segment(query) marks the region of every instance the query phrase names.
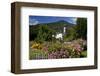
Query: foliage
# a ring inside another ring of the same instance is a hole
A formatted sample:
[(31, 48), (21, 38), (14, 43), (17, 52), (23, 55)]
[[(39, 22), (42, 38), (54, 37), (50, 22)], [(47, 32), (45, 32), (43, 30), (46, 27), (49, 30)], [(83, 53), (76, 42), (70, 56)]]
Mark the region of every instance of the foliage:
[(82, 51), (80, 55), (82, 57), (87, 57), (87, 51), (85, 50), (86, 51)]
[(76, 29), (75, 30), (76, 26), (75, 26), (71, 27), (71, 28), (67, 30), (67, 34), (63, 37), (66, 39), (63, 40), (68, 41), (76, 39), (77, 36)]
[[(34, 59), (36, 58), (39, 59), (39, 58), (42, 59), (48, 59), (53, 58), (53, 59), (57, 58), (55, 59), (62, 58), (75, 58), (86, 57), (87, 55), (87, 51), (85, 50), (84, 52), (84, 46), (86, 46), (86, 42), (85, 44), (83, 44), (85, 41), (81, 39), (76, 39), (78, 40), (74, 40), (70, 42), (63, 43), (59, 41), (53, 42), (45, 42), (40, 44), (40, 43), (33, 42), (33, 44), (30, 49), (34, 51), (30, 52), (31, 53), (33, 53), (29, 55), (32, 55), (29, 57)], [(42, 46), (41, 47), (41, 48), (38, 47)]]
[(68, 33), (64, 36), (64, 40), (67, 41), (73, 40), (76, 39), (81, 38), (86, 40), (87, 38), (87, 19), (85, 18), (77, 18), (77, 24), (74, 26), (66, 30), (67, 32)]
[(37, 49), (34, 50), (30, 48), (30, 54), (29, 52), (30, 56), (29, 54), (30, 58), (31, 59), (46, 59), (48, 55), (47, 52)]
[(42, 42), (47, 41), (51, 41), (52, 39), (52, 35), (55, 34), (55, 31), (51, 29), (47, 26), (45, 26), (47, 25), (43, 26), (42, 25), (38, 27), (37, 38), (36, 36), (35, 41), (42, 43)]
[(34, 40), (37, 36), (38, 30), (40, 29), (36, 28), (33, 28), (31, 25), (29, 28), (29, 39), (30, 41)]
[(77, 26), (75, 30), (76, 30), (76, 33), (78, 33), (78, 36), (76, 37), (86, 39), (87, 37), (87, 19), (85, 18), (78, 18), (77, 21)]

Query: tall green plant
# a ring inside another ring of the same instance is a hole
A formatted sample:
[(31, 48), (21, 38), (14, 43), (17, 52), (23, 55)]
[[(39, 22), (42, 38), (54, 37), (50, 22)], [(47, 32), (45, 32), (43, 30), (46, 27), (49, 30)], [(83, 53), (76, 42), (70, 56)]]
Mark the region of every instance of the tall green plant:
[(77, 18), (77, 20), (76, 25), (72, 27), (67, 30), (67, 34), (65, 36), (67, 40), (72, 40), (76, 39), (81, 38), (86, 40), (87, 36), (87, 19), (85, 18)]
[(79, 35), (76, 37), (86, 39), (87, 37), (87, 19), (85, 18), (78, 18), (77, 20), (76, 33)]
[(51, 29), (46, 25), (42, 25), (38, 27), (40, 28), (39, 29), (37, 34), (37, 38), (35, 39), (36, 41), (42, 43), (40, 42), (47, 41), (51, 41), (52, 40), (52, 36), (55, 32), (55, 31)]

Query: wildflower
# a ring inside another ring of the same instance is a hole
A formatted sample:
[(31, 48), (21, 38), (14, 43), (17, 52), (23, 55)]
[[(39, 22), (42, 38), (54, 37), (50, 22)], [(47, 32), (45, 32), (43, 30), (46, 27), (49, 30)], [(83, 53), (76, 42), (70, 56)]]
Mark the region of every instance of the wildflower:
[(48, 51), (48, 48), (47, 47), (43, 47), (43, 49), (41, 50)]
[(34, 44), (30, 47), (36, 49), (41, 49), (42, 48), (41, 44), (37, 43), (32, 43)]

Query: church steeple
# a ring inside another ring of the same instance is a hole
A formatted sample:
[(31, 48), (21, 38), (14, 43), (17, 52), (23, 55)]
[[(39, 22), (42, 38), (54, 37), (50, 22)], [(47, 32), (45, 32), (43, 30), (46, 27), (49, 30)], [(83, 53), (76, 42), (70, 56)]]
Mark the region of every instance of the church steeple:
[(63, 28), (63, 32), (65, 35), (66, 31), (66, 27)]

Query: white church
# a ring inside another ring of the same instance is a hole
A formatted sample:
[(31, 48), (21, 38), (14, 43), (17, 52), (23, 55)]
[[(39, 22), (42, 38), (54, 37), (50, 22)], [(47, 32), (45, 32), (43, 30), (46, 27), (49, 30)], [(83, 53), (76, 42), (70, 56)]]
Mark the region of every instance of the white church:
[(56, 35), (52, 35), (52, 37), (56, 37), (54, 38), (59, 39), (63, 40), (63, 37), (66, 32), (66, 27), (63, 27), (63, 33), (57, 33)]

